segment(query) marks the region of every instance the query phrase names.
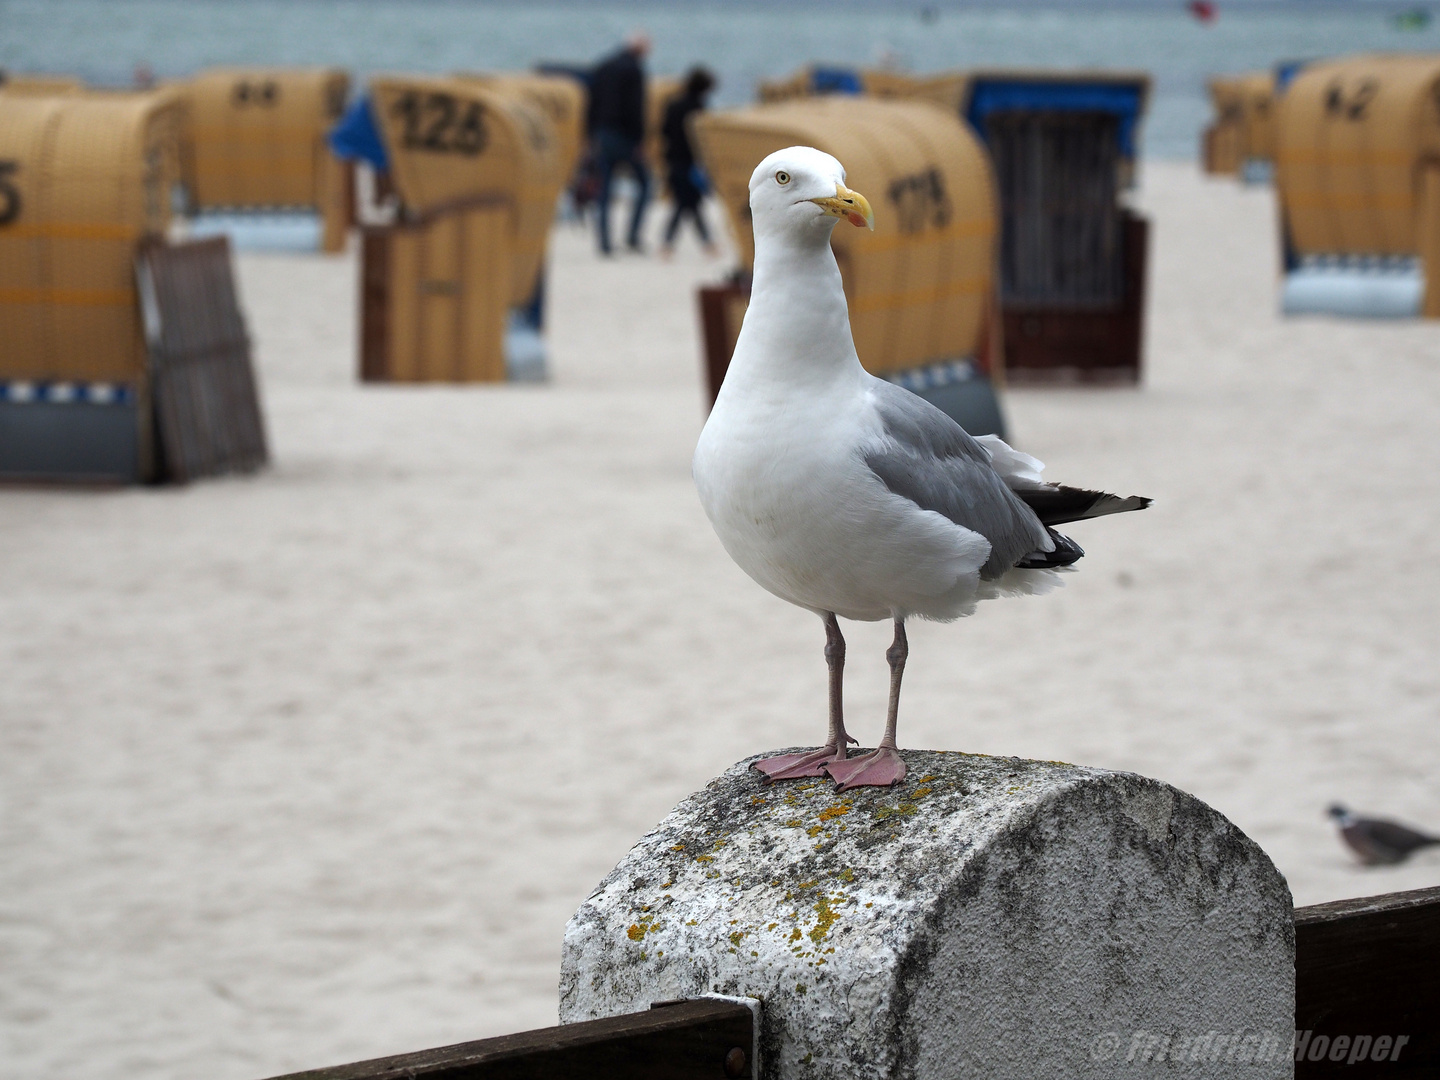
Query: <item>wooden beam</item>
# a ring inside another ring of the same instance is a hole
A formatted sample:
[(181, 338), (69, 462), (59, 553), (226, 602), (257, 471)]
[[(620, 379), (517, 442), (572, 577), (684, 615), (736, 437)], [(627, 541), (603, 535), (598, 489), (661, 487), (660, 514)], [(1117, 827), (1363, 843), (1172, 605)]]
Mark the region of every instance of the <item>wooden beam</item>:
[[(1332, 1076), (1440, 1076), (1440, 927), (1440, 887), (1309, 906), (1296, 910), (1296, 1025), (1300, 1059), (1295, 1064), (1296, 1080)], [(753, 1078), (753, 1015), (746, 1006), (712, 998), (669, 1003), (648, 1011), (293, 1074), (276, 1080), (604, 1080), (713, 1080)], [(1363, 1055), (1352, 1062), (1360, 1039), (1365, 1039)], [(1309, 1058), (1324, 1040), (1319, 1061)]]
[[(1440, 887), (1315, 905), (1296, 909), (1296, 1040), (1308, 1039), (1294, 1072), (1297, 1080), (1335, 1075), (1351, 1077), (1440, 1075)], [(1358, 1051), (1356, 1039), (1368, 1036), (1364, 1058), (1348, 1063)], [(1309, 1060), (1322, 1036), (1327, 1044), (1320, 1061)], [(1342, 1037), (1347, 1047), (1333, 1062), (1330, 1057)], [(1377, 1048), (1383, 1036), (1389, 1050), (1382, 1054)], [(1407, 1040), (1395, 1056), (1395, 1044), (1402, 1036)]]
[(643, 1012), (536, 1030), (413, 1053), (297, 1073), (276, 1080), (572, 1080), (732, 1080), (753, 1079), (753, 1013), (745, 1005), (714, 999), (694, 999)]

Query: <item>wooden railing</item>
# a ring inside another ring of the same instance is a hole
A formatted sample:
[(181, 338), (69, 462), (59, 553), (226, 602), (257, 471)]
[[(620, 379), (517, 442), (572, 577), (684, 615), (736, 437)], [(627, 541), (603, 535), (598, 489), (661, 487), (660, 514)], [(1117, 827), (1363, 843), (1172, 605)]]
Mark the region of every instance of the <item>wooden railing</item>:
[(754, 1080), (752, 1053), (755, 1031), (752, 1011), (746, 1005), (718, 999), (697, 999), (656, 1005), (649, 1011), (542, 1029), (392, 1057), (292, 1074), (283, 1080), (582, 1080), (599, 1080), (612, 1077), (633, 1080)]
[[(1440, 887), (1296, 908), (1296, 1079), (1336, 1076), (1440, 1077)], [(277, 1080), (607, 1080), (754, 1080), (754, 1015), (746, 1005), (716, 998), (656, 1004), (650, 1011), (554, 1027), (392, 1057), (294, 1074)]]
[[(1295, 911), (1296, 941), (1296, 1055), (1304, 1058), (1295, 1065), (1296, 1080), (1333, 1076), (1440, 1076), (1440, 887), (1302, 907)], [(1324, 1048), (1312, 1062), (1323, 1038)], [(1367, 1040), (1361, 1054), (1360, 1039)]]

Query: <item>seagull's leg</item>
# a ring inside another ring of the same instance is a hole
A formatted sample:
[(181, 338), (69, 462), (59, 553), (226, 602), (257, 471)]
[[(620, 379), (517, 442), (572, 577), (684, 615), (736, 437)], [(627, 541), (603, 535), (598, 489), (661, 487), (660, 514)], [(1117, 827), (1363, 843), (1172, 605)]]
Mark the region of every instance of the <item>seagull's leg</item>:
[(751, 765), (771, 780), (823, 776), (825, 764), (845, 759), (846, 743), (856, 741), (848, 736), (843, 721), (843, 671), (846, 648), (835, 614), (831, 611), (825, 618), (826, 637), (825, 656), (829, 673), (829, 726), (827, 743), (816, 750), (808, 753), (779, 755), (755, 762)]
[(905, 631), (903, 619), (897, 618), (895, 622), (895, 637), (886, 655), (891, 671), (891, 680), (885, 733), (878, 747), (896, 752), (898, 760), (898, 749), (896, 741), (898, 714), (898, 706), (902, 678), (908, 655), (908, 638)]
[(891, 678), (886, 730), (876, 750), (854, 759), (835, 760), (826, 765), (826, 772), (837, 781), (837, 792), (860, 786), (893, 786), (905, 777), (906, 767), (898, 752), (896, 740), (900, 688), (908, 652), (908, 641), (904, 628), (903, 618), (897, 617), (895, 621), (895, 638), (886, 655), (891, 669)]

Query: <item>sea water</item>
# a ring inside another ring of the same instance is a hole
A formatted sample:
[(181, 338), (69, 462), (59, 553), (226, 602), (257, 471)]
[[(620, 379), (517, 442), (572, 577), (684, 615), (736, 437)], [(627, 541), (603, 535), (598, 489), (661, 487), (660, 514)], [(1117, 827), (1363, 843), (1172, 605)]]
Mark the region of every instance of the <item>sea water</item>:
[(883, 65), (917, 73), (983, 65), (1147, 70), (1155, 80), (1141, 144), (1147, 156), (1193, 158), (1210, 110), (1204, 84), (1209, 75), (1269, 67), (1279, 62), (1368, 50), (1434, 50), (1440, 47), (1440, 28), (1402, 29), (1380, 3), (1329, 7), (1307, 3), (1222, 5), (1214, 23), (1199, 23), (1176, 2), (1109, 7), (1077, 2), (1055, 7), (1003, 4), (969, 8), (884, 2), (832, 4), (781, 2), (764, 4), (693, 0), (659, 4), (604, 0), (564, 3), (493, 3), (476, 0), (0, 0), (0, 69), (78, 74), (93, 83), (125, 84), (142, 63), (163, 79), (219, 64), (334, 64), (362, 76), (379, 71), (436, 72), (526, 68), (539, 61), (587, 64), (614, 48), (631, 29), (643, 28), (654, 38), (651, 71), (676, 75), (697, 62), (710, 66), (720, 77), (717, 106), (753, 101), (757, 80), (785, 75), (804, 64)]

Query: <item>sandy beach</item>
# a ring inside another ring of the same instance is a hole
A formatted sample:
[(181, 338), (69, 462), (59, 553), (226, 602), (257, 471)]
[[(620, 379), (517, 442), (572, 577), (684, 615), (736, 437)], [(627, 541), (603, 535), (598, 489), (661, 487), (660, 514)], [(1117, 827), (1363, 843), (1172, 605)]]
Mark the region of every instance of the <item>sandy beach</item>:
[[(238, 261), (275, 463), (261, 474), (173, 489), (0, 491), (0, 1079), (246, 1079), (553, 1024), (563, 924), (595, 884), (671, 806), (738, 758), (765, 748), (818, 741), (825, 719), (821, 624), (766, 594), (731, 563), (706, 523), (689, 479), (689, 457), (704, 418), (694, 288), (729, 269), (686, 243), (676, 259), (596, 259), (587, 232), (557, 226), (552, 263), (549, 386), (363, 387), (356, 382), (355, 257), (244, 255)], [(1136, 201), (1154, 221), (1144, 386), (1136, 390), (1011, 390), (1004, 399), (1014, 444), (1046, 461), (1047, 477), (1155, 498), (1151, 511), (1073, 527), (1089, 555), (1056, 595), (991, 603), (957, 625), (913, 624), (900, 727), (901, 745), (1071, 761), (1153, 775), (1209, 801), (1270, 852), (1300, 904), (1440, 884), (1440, 850), (1387, 870), (1356, 867), (1322, 813), (1331, 800), (1440, 830), (1440, 568), (1428, 556), (1440, 531), (1440, 330), (1432, 323), (1279, 318), (1274, 194), (1201, 177), (1193, 165), (1148, 163)], [(847, 625), (851, 730), (872, 745), (883, 725), (888, 625)]]

